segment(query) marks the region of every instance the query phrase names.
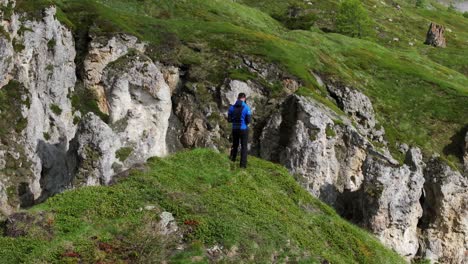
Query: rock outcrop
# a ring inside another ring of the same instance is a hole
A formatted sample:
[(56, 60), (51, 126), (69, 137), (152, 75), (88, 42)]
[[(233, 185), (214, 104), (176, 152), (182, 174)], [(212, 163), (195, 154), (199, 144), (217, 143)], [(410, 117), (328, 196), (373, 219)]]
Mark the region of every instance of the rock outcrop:
[(424, 181), (422, 156), (418, 149), (409, 149), (407, 163), (401, 167), (390, 157), (378, 152), (366, 138), (359, 134), (358, 130), (351, 125), (351, 121), (338, 115), (315, 101), (302, 97), (292, 96), (284, 102), (280, 111), (273, 116), (266, 126), (260, 140), (260, 157), (282, 163), (293, 173), (299, 176), (304, 187), (316, 196), (337, 208), (344, 216), (371, 230), (386, 244), (404, 256), (414, 257), (418, 250), (417, 223), (423, 212), (419, 203)]
[(424, 214), (420, 221), (419, 226), (422, 231), (420, 242), (421, 246), (420, 251), (422, 257), (430, 260), (435, 263), (468, 263), (468, 179), (459, 172), (454, 170), (437, 158), (432, 158), (428, 163), (424, 175), (426, 181), (424, 185), (424, 194), (422, 198), (422, 203), (424, 210)]
[(56, 164), (61, 164), (60, 157), (68, 148), (68, 140), (73, 137), (76, 127), (73, 123), (74, 115), (68, 94), (73, 91), (76, 80), (74, 59), (75, 55), (75, 47), (71, 31), (62, 25), (55, 17), (56, 11), (55, 7), (49, 7), (43, 13), (42, 19), (36, 20), (29, 20), (25, 14), (10, 13), (11, 17), (2, 17), (3, 32), (9, 36), (0, 36), (2, 58), (0, 62), (0, 83), (15, 84), (10, 88), (15, 90), (22, 102), (19, 112), (14, 113), (22, 122), (16, 124), (15, 130), (9, 130), (8, 135), (4, 135), (0, 144), (0, 149), (6, 152), (11, 159), (0, 171), (2, 180), (10, 179), (3, 184), (10, 197), (28, 195), (28, 202), (21, 201), (5, 203), (0, 204), (4, 211), (8, 211), (22, 204), (26, 206), (42, 195), (43, 186), (48, 184), (45, 180), (49, 172), (55, 173), (56, 169), (50, 168)]
[(468, 131), (465, 137), (464, 152), (464, 153), (463, 157), (465, 173), (466, 174), (468, 175)]
[(68, 155), (71, 163), (76, 170), (73, 179), (70, 179), (69, 182), (73, 181), (73, 186), (91, 186), (109, 183), (112, 177), (115, 173), (114, 168), (119, 165), (121, 166), (116, 157), (116, 153), (120, 148), (122, 144), (119, 137), (113, 132), (111, 128), (98, 117), (92, 113), (87, 113), (82, 119), (78, 127), (75, 138), (71, 141), (70, 148)]
[(141, 52), (143, 52), (145, 48), (144, 44), (138, 41), (136, 37), (124, 34), (118, 34), (110, 38), (103, 36), (90, 36), (94, 39), (90, 42), (87, 56), (84, 61), (84, 67), (85, 75), (84, 82), (87, 88), (92, 90), (95, 94), (98, 100), (98, 106), (103, 113), (109, 113), (108, 102), (106, 101), (105, 90), (101, 83), (104, 69), (111, 63), (126, 55), (129, 51), (134, 50)]
[[(145, 45), (132, 36), (121, 34), (110, 37), (92, 36), (88, 54), (84, 61), (84, 88), (90, 90), (97, 99), (101, 111), (109, 115), (108, 124), (94, 114), (87, 114), (71, 105), (77, 80), (75, 61), (76, 50), (72, 33), (56, 19), (56, 9), (52, 6), (45, 9), (41, 18), (30, 18), (25, 14), (10, 13), (11, 17), (2, 17), (0, 25), (5, 36), (0, 35), (0, 87), (18, 98), (9, 98), (12, 103), (7, 107), (1, 108), (2, 126), (6, 125), (5, 134), (0, 135), (0, 206), (2, 214), (9, 215), (20, 206), (29, 206), (61, 191), (79, 186), (105, 184), (109, 183), (113, 175), (153, 156), (163, 156), (168, 154), (166, 140), (169, 120), (172, 110), (171, 92), (178, 86), (178, 70), (173, 67), (166, 67), (154, 62), (142, 53)], [(15, 1), (2, 3), (13, 5)], [(3, 119), (11, 121), (5, 123)]]
[(446, 46), (446, 40), (444, 35), (445, 31), (445, 29), (442, 25), (434, 24), (436, 23), (431, 23), (428, 30), (425, 43), (423, 44), (430, 45), (436, 47), (440, 47), (445, 48)]
[(383, 137), (385, 133), (384, 128), (378, 124), (372, 104), (369, 98), (356, 89), (339, 83), (335, 81), (329, 81), (326, 85), (327, 89), (332, 97), (335, 99), (339, 107), (353, 119), (356, 123), (360, 133), (361, 134), (368, 137), (369, 139), (384, 143)]

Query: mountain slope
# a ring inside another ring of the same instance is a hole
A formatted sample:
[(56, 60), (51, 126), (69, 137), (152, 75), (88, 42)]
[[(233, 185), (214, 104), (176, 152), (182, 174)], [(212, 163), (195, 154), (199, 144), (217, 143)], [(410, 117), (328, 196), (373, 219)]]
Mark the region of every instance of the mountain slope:
[[(25, 212), (26, 216), (13, 215), (7, 223), (7, 231), (18, 238), (0, 237), (0, 258), (8, 263), (21, 262), (38, 262), (77, 261), (106, 263), (110, 261), (157, 263), (163, 260), (182, 263), (186, 261), (205, 262), (211, 258), (231, 262), (242, 261), (264, 263), (274, 260), (282, 262), (287, 259), (307, 263), (319, 263), (325, 259), (333, 263), (405, 263), (400, 257), (384, 247), (372, 236), (344, 221), (330, 208), (317, 200), (300, 187), (284, 168), (253, 157), (248, 170), (240, 170), (223, 155), (205, 149), (198, 149), (179, 153), (166, 159), (152, 159), (144, 170), (132, 172), (131, 176), (110, 187), (88, 187), (60, 194)], [(158, 221), (158, 212), (167, 211), (175, 215), (179, 230), (176, 234), (166, 236), (158, 234), (154, 223)], [(210, 254), (205, 250), (216, 245), (223, 249), (221, 254)]]
[[(229, 148), (230, 129), (225, 113), (240, 91), (247, 93), (254, 113), (249, 144), (251, 154), (284, 165), (305, 190), (335, 208), (340, 215), (373, 233), (381, 242), (409, 260), (426, 258), (433, 262), (462, 263), (467, 261), (465, 241), (468, 233), (466, 202), (468, 198), (467, 72), (467, 19), (430, 0), (425, 8), (417, 8), (412, 1), (349, 0), (363, 5), (370, 18), (370, 30), (360, 39), (338, 34), (335, 20), (340, 1), (290, 0), (285, 1), (157, 0), (0, 0), (0, 219), (5, 219), (19, 210), (40, 203), (61, 192), (86, 186), (111, 184), (115, 176), (153, 156), (162, 157), (185, 149), (208, 148), (223, 151)], [(444, 49), (423, 45), (430, 20), (445, 25), (448, 48)], [(29, 219), (44, 228), (32, 231), (35, 236), (50, 239), (48, 214), (38, 214), (37, 219), (24, 215), (14, 215), (20, 226)], [(209, 230), (217, 225), (203, 228), (203, 238), (212, 236)], [(210, 247), (211, 257), (223, 250)], [(188, 219), (187, 226), (197, 225), (198, 221)], [(171, 222), (168, 214), (162, 214), (162, 220)], [(237, 239), (227, 227), (227, 237)], [(77, 220), (71, 219), (69, 223), (72, 231)], [(251, 224), (263, 226), (262, 222), (250, 221)], [(88, 231), (77, 229), (77, 236)], [(12, 236), (16, 234), (14, 226), (10, 228)], [(104, 251), (114, 250), (103, 244)], [(64, 254), (77, 255), (73, 250)]]
[[(466, 54), (468, 20), (459, 14), (447, 11), (445, 7), (432, 3), (431, 9), (415, 8), (413, 1), (402, 1), (399, 9), (390, 1), (363, 1), (372, 19), (372, 25), (375, 29), (363, 40), (322, 32), (319, 28), (334, 31), (334, 15), (339, 3), (335, 1), (311, 1), (308, 5), (301, 1), (243, 1), (239, 3), (232, 1), (122, 1), (118, 0), (104, 1), (90, 0), (38, 1), (20, 0), (18, 4), (19, 9), (30, 10), (32, 6), (56, 4), (64, 11), (59, 18), (77, 30), (79, 42), (86, 38), (88, 30), (100, 34), (112, 32), (128, 32), (154, 44), (153, 59), (172, 64), (189, 67), (197, 72), (193, 81), (201, 81), (209, 85), (216, 85), (227, 75), (225, 69), (233, 69), (238, 64), (237, 55), (254, 55), (279, 64), (287, 71), (301, 80), (305, 90), (314, 97), (326, 102), (327, 93), (320, 88), (310, 72), (314, 71), (343, 81), (363, 91), (372, 99), (379, 119), (386, 130), (390, 150), (401, 160), (402, 156), (398, 154), (396, 143), (402, 142), (419, 146), (428, 156), (435, 152), (442, 154), (456, 164), (462, 162), (459, 148), (452, 146), (461, 143), (468, 118), (467, 62), (468, 58)], [(310, 23), (315, 25), (309, 30), (290, 30), (272, 17), (284, 17), (292, 6), (314, 14)], [(446, 26), (452, 31), (447, 33), (448, 49), (439, 49), (423, 45), (427, 28), (431, 20)]]

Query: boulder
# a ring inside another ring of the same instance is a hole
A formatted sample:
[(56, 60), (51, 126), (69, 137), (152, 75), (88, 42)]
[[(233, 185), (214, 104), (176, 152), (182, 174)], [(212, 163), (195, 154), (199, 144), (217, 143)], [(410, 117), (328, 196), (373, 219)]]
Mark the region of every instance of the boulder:
[(446, 40), (444, 36), (445, 28), (444, 26), (436, 24), (432, 22), (429, 27), (426, 37), (426, 40), (424, 44), (429, 45), (436, 47), (440, 47), (445, 48), (446, 46)]
[(74, 171), (73, 186), (89, 186), (107, 184), (111, 181), (112, 177), (116, 172), (115, 170), (116, 164), (120, 163), (116, 157), (116, 153), (120, 148), (122, 144), (119, 138), (106, 123), (103, 122), (99, 117), (92, 113), (88, 113), (81, 120), (77, 130), (75, 138), (71, 141), (69, 153), (72, 166), (77, 169)]

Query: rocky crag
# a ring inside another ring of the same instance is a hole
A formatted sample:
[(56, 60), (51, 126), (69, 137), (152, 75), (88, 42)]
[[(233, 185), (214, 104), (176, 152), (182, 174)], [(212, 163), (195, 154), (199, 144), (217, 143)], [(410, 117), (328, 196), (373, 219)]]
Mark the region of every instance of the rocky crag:
[[(342, 111), (333, 110), (312, 98), (296, 95), (300, 82), (276, 66), (254, 58), (242, 58), (238, 68), (260, 76), (266, 82), (226, 79), (216, 87), (206, 87), (186, 80), (190, 69), (181, 69), (154, 61), (146, 55), (146, 44), (127, 34), (115, 34), (111, 36), (90, 35), (86, 56), (77, 68), (75, 41), (71, 31), (57, 20), (55, 7), (48, 7), (39, 18), (30, 19), (26, 14), (5, 11), (14, 9), (15, 2), (3, 0), (0, 32), (0, 85), (2, 94), (0, 142), (0, 211), (6, 217), (22, 207), (28, 207), (64, 190), (81, 186), (108, 184), (113, 176), (155, 156), (163, 156), (184, 148), (205, 147), (222, 150), (228, 147), (229, 129), (224, 116), (228, 106), (241, 91), (250, 97), (255, 118), (252, 130), (251, 154), (285, 165), (309, 192), (336, 208), (342, 216), (372, 231), (384, 243), (409, 259), (420, 257), (443, 263), (467, 263), (468, 235), (468, 178), (468, 134), (464, 147), (464, 175), (437, 157), (423, 157), (420, 149), (402, 144), (399, 148), (406, 157), (403, 164), (393, 158), (387, 146), (384, 129), (379, 125), (370, 99), (354, 88), (312, 72)], [(282, 83), (282, 96), (274, 98), (265, 83)]]

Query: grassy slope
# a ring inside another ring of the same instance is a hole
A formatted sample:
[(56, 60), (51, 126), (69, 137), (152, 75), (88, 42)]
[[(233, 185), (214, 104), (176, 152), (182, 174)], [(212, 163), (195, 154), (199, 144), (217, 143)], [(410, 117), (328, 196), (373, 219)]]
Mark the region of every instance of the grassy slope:
[[(102, 261), (126, 260), (157, 263), (164, 259), (176, 262), (185, 262), (191, 260), (208, 261), (202, 247), (219, 244), (228, 249), (238, 247), (237, 254), (230, 260), (235, 262), (241, 259), (259, 263), (270, 262), (272, 254), (283, 260), (287, 256), (291, 259), (297, 258), (306, 263), (318, 263), (325, 258), (333, 263), (404, 263), (401, 258), (381, 245), (372, 236), (343, 220), (331, 209), (313, 197), (300, 187), (284, 168), (259, 159), (252, 159), (249, 170), (238, 170), (225, 156), (208, 150), (199, 149), (180, 153), (168, 158), (151, 160), (147, 172), (135, 172), (132, 176), (113, 186), (107, 187), (89, 187), (63, 193), (28, 211), (32, 215), (45, 215), (46, 229), (40, 229), (37, 224), (28, 229), (30, 235), (20, 238), (0, 237), (0, 259), (8, 263), (27, 262), (74, 262), (80, 259), (86, 263)], [(152, 234), (150, 224), (157, 220), (155, 211), (138, 210), (149, 204), (173, 213), (185, 234), (188, 247), (185, 251), (175, 251), (175, 244)]]
[[(309, 94), (327, 104), (332, 105), (326, 98), (326, 92), (321, 89), (310, 74), (311, 70), (335, 76), (360, 89), (370, 96), (378, 113), (378, 117), (385, 126), (392, 150), (398, 141), (420, 146), (428, 155), (435, 151), (444, 154), (453, 161), (458, 162), (460, 157), (457, 146), (461, 144), (459, 136), (468, 119), (468, 96), (467, 79), (468, 20), (460, 15), (448, 12), (438, 4), (431, 9), (416, 9), (411, 1), (401, 1), (402, 10), (398, 10), (389, 2), (383, 5), (381, 1), (368, 0), (363, 1), (378, 30), (364, 40), (350, 38), (337, 34), (326, 34), (316, 28), (309, 31), (289, 30), (270, 16), (284, 15), (292, 4), (304, 7), (303, 1), (294, 0), (284, 1), (244, 0), (239, 2), (215, 0), (174, 1), (170, 0), (43, 0), (34, 2), (34, 9), (40, 3), (56, 3), (65, 12), (59, 16), (83, 36), (92, 24), (91, 31), (104, 32), (124, 31), (134, 34), (154, 45), (153, 57), (170, 63), (190, 65), (195, 81), (215, 85), (230, 74), (225, 69), (238, 64), (235, 54), (254, 55), (279, 64), (292, 74), (300, 78)], [(442, 23), (453, 31), (447, 33), (448, 49), (439, 49), (422, 45), (430, 21)], [(312, 1), (312, 9), (316, 14), (315, 25), (333, 29), (333, 20), (338, 1)], [(31, 0), (19, 0), (19, 8), (32, 9)], [(398, 38), (398, 43), (391, 40)]]

